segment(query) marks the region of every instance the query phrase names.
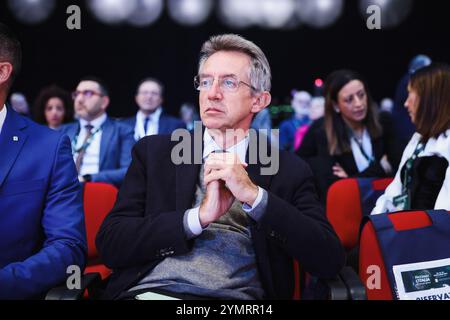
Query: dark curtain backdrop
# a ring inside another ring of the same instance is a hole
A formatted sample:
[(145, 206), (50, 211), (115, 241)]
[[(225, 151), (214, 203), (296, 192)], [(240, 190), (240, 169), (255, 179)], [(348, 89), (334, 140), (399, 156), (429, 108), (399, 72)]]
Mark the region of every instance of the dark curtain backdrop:
[(116, 117), (130, 116), (136, 111), (134, 96), (137, 82), (144, 77), (152, 76), (160, 79), (166, 85), (165, 109), (176, 116), (183, 101), (197, 104), (197, 96), (192, 84), (197, 68), (198, 53), (202, 43), (212, 34), (233, 32), (241, 34), (261, 46), (269, 58), (273, 72), (273, 91), (274, 103), (287, 103), (292, 88), (312, 90), (314, 78), (323, 77), (338, 68), (352, 68), (366, 76), (374, 97), (378, 100), (387, 96), (393, 96), (397, 82), (406, 71), (409, 60), (418, 53), (429, 54), (434, 60), (449, 62), (450, 53), (449, 38), (449, 14), (444, 1), (415, 1), (412, 14), (401, 26), (391, 30), (369, 31), (359, 13), (356, 2), (347, 0), (344, 14), (335, 25), (327, 29), (317, 30), (305, 26), (291, 31), (275, 31), (258, 28), (234, 30), (224, 26), (213, 13), (205, 24), (192, 28), (183, 27), (173, 22), (166, 12), (154, 25), (141, 29), (125, 25), (107, 26), (97, 21), (84, 6), (84, 1), (79, 1), (82, 11), (82, 31), (70, 31), (66, 29), (66, 7), (78, 1), (58, 1), (57, 9), (45, 23), (35, 26), (26, 26), (16, 21), (11, 15), (4, 0), (0, 2), (0, 20), (14, 29), (22, 40), (24, 52), (23, 70), (13, 89), (22, 92), (32, 101), (43, 86), (55, 83), (71, 91), (75, 88), (78, 79), (86, 75), (96, 75), (105, 79), (110, 88), (112, 102), (108, 113)]

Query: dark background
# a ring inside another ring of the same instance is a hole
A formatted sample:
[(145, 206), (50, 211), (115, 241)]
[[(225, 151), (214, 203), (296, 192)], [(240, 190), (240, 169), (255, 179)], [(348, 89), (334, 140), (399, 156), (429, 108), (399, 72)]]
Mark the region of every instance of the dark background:
[[(333, 70), (344, 67), (355, 69), (364, 75), (376, 100), (393, 96), (397, 82), (406, 71), (410, 58), (419, 53), (428, 54), (435, 61), (449, 62), (450, 53), (449, 36), (449, 10), (445, 7), (446, 1), (415, 1), (411, 14), (400, 26), (390, 30), (368, 30), (355, 1), (346, 1), (344, 13), (336, 24), (326, 29), (318, 30), (305, 26), (289, 31), (273, 31), (257, 27), (241, 30), (231, 29), (220, 22), (214, 12), (202, 26), (186, 28), (173, 22), (166, 12), (155, 24), (141, 29), (125, 25), (113, 26), (105, 25), (96, 20), (84, 6), (84, 1), (58, 1), (57, 9), (45, 23), (34, 26), (24, 25), (14, 19), (4, 1), (0, 1), (0, 21), (14, 29), (21, 39), (24, 51), (23, 70), (13, 89), (23, 92), (32, 102), (42, 87), (54, 83), (72, 91), (80, 78), (86, 75), (96, 75), (105, 79), (110, 88), (112, 101), (109, 112), (113, 116), (131, 116), (137, 109), (134, 102), (136, 86), (140, 79), (149, 76), (159, 78), (166, 86), (164, 106), (168, 112), (177, 115), (180, 105), (184, 102), (197, 103), (197, 95), (191, 82), (197, 71), (198, 53), (201, 45), (210, 35), (229, 32), (239, 33), (258, 44), (267, 55), (273, 71), (273, 104), (289, 103), (291, 89), (297, 88), (312, 91), (314, 79), (323, 78)], [(71, 4), (78, 4), (82, 9), (82, 31), (69, 31), (66, 27), (66, 7)]]

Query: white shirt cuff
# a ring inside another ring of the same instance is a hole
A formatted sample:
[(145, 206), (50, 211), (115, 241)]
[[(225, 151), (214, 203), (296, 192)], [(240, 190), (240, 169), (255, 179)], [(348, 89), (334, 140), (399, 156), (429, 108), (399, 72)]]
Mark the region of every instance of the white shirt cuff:
[(193, 235), (198, 236), (203, 232), (203, 229), (200, 222), (199, 215), (199, 208), (201, 207), (198, 207), (188, 210), (187, 215), (187, 225)]
[(249, 213), (254, 210), (254, 209), (258, 207), (258, 206), (262, 200), (263, 196), (263, 192), (264, 190), (260, 187), (258, 185), (258, 194), (256, 199), (253, 205), (253, 206), (248, 205), (250, 204), (245, 203), (242, 205), (242, 209), (247, 213)]

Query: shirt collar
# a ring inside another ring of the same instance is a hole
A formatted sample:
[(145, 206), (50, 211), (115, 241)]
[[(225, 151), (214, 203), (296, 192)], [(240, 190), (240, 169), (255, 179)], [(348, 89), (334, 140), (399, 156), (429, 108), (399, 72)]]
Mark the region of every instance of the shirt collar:
[[(154, 122), (158, 122), (160, 117), (162, 113), (162, 107), (160, 107), (148, 116), (150, 121)], [(143, 121), (147, 116), (140, 110), (139, 110), (137, 114), (137, 119)]]
[(5, 104), (0, 112), (0, 133), (1, 133), (6, 117), (7, 113), (7, 109)]
[[(209, 133), (207, 128), (204, 133), (203, 142), (204, 142), (203, 153), (203, 159), (206, 159), (209, 155), (211, 153), (215, 151), (223, 151), (223, 149), (218, 145)], [(226, 152), (232, 153), (236, 153), (242, 163), (246, 162), (245, 160), (249, 142), (249, 136), (247, 135), (243, 140), (227, 149)]]
[(94, 131), (100, 128), (107, 119), (107, 115), (105, 112), (104, 114), (97, 118), (91, 121), (90, 122), (80, 118), (80, 124), (81, 128), (85, 128), (85, 126), (89, 124), (93, 126), (93, 129)]

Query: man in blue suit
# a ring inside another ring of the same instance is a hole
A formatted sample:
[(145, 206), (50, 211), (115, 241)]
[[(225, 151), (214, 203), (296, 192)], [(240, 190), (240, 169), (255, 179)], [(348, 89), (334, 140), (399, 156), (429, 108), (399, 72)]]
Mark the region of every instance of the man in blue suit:
[(102, 80), (94, 77), (86, 77), (80, 81), (75, 92), (73, 93), (75, 112), (78, 117), (79, 121), (63, 126), (60, 130), (68, 135), (72, 142), (72, 148), (74, 159), (79, 175), (80, 182), (101, 182), (108, 183), (120, 186), (131, 161), (131, 149), (135, 142), (133, 136), (133, 130), (127, 125), (107, 117), (106, 111), (110, 101), (108, 91)]
[(6, 107), (5, 102), (14, 79), (20, 69), (21, 51), (20, 43), (6, 26), (0, 24), (0, 299), (23, 299), (42, 298), (49, 289), (64, 282), (68, 276), (67, 272), (68, 266), (77, 266), (83, 271), (87, 248), (80, 186), (77, 180), (77, 176), (70, 149), (70, 142), (67, 136), (39, 125), (15, 112), (11, 107)]
[(140, 109), (135, 116), (123, 120), (123, 122), (132, 127), (134, 131), (134, 138), (137, 141), (146, 136), (161, 134), (170, 134), (175, 130), (180, 128), (185, 129), (186, 127), (184, 123), (179, 119), (165, 114), (162, 107), (164, 86), (159, 80), (152, 78), (146, 78), (139, 83), (137, 92), (135, 98), (136, 103)]

